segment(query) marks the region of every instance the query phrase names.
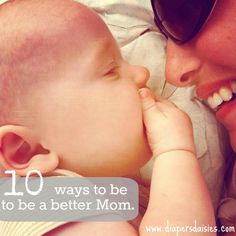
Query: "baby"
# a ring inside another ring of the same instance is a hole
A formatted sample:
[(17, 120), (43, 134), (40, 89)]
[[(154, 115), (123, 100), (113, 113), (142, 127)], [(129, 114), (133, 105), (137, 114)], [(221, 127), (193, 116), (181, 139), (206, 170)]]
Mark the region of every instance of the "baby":
[[(58, 168), (69, 170), (83, 176), (120, 176), (135, 175), (138, 171), (149, 159), (151, 155), (150, 146), (156, 159), (153, 176), (149, 206), (139, 229), (140, 235), (146, 235), (145, 225), (160, 225), (169, 218), (173, 224), (194, 223), (193, 219), (198, 219), (200, 223), (214, 224), (210, 199), (195, 156), (191, 124), (187, 116), (172, 104), (159, 98), (157, 103), (152, 97), (149, 90), (145, 88), (149, 75), (145, 68), (128, 64), (122, 57), (118, 46), (107, 27), (95, 12), (83, 5), (70, 0), (11, 0), (0, 7), (0, 147), (0, 163), (3, 170), (14, 169), (17, 175), (25, 176), (29, 170), (36, 169), (46, 175)], [(89, 235), (95, 232), (99, 235), (138, 235), (137, 231), (127, 222), (104, 223), (100, 222), (72, 223), (50, 232), (46, 235)], [(148, 141), (143, 126), (143, 117), (146, 126)]]
[(0, 120), (2, 144), (4, 149), (1, 161), (5, 169), (14, 168), (18, 175), (25, 175), (28, 170), (37, 169), (44, 173), (50, 172), (56, 167), (70, 170), (85, 176), (122, 176), (137, 170), (150, 158), (150, 151), (145, 136), (142, 123), (142, 116), (139, 97), (137, 91), (146, 84), (149, 74), (145, 68), (131, 65), (123, 60), (116, 42), (103, 22), (93, 11), (82, 5), (69, 0), (58, 1), (54, 0), (30, 1), (17, 0), (9, 2), (1, 6), (0, 14), (1, 18), (1, 36), (0, 40), (1, 50), (0, 60), (1, 92), (1, 116)]

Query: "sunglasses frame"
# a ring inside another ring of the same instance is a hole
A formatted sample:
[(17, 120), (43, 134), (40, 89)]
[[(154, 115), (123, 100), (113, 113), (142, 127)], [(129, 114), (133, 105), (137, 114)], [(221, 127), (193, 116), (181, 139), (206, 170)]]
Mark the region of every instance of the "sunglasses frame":
[[(184, 38), (185, 39), (179, 39), (175, 37), (170, 33), (169, 32), (162, 23), (162, 22), (155, 7), (155, 2), (159, 0), (151, 0), (151, 3), (154, 14), (154, 21), (156, 25), (164, 36), (167, 38), (169, 38), (177, 44), (183, 44), (189, 41), (194, 37), (197, 35), (197, 34), (205, 24), (206, 24), (210, 17), (216, 5), (217, 1), (218, 0), (215, 0), (213, 4), (207, 8), (202, 12), (198, 22), (192, 32), (189, 36)], [(164, 0), (166, 1), (168, 0)], [(190, 1), (192, 0), (188, 0)]]

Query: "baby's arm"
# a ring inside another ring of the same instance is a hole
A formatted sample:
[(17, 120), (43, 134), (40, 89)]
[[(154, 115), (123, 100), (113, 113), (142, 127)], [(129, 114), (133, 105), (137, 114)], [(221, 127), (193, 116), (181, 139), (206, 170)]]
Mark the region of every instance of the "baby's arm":
[(138, 236), (138, 234), (136, 230), (127, 222), (80, 222), (78, 223), (69, 223), (50, 232), (44, 235), (45, 236), (86, 236), (112, 236)]
[[(145, 228), (147, 226), (162, 226), (162, 232), (156, 235), (169, 235), (164, 228), (168, 224), (172, 226), (194, 226), (196, 220), (197, 226), (212, 226), (213, 231), (215, 226), (214, 213), (209, 194), (200, 169), (195, 153), (191, 121), (187, 115), (171, 103), (161, 98), (156, 102), (152, 97), (148, 89), (141, 89), (140, 93), (142, 100), (144, 121), (147, 131), (148, 140), (154, 155), (156, 157), (153, 170), (150, 198), (148, 208), (140, 227), (141, 235), (150, 235)], [(211, 233), (207, 232), (201, 233), (187, 232), (183, 235), (216, 235), (216, 233)]]

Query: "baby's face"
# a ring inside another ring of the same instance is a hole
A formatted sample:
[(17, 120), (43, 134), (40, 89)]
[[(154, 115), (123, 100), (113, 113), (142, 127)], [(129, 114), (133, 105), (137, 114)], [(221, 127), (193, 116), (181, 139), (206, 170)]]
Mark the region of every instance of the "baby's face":
[(107, 28), (102, 21), (94, 16), (88, 23), (88, 28), (77, 38), (71, 36), (71, 43), (66, 45), (60, 53), (56, 53), (58, 62), (47, 76), (52, 78), (41, 88), (36, 91), (31, 99), (35, 101), (31, 109), (33, 113), (40, 114), (36, 120), (37, 125), (31, 124), (32, 128), (39, 136), (44, 146), (56, 152), (61, 158), (59, 167), (71, 170), (86, 176), (120, 176), (129, 174), (136, 171), (150, 158), (150, 152), (143, 128), (141, 106), (137, 90), (145, 85), (149, 75), (145, 68), (131, 65), (122, 59), (118, 46)]

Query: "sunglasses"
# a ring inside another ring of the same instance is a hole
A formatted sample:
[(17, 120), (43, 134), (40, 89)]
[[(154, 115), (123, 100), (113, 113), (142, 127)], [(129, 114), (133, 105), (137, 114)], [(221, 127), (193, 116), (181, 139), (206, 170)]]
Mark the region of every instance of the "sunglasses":
[(155, 18), (154, 19), (157, 26), (164, 35), (168, 38), (172, 39), (175, 43), (180, 44), (185, 43), (194, 37), (200, 30), (207, 21), (216, 4), (217, 0), (151, 0), (151, 2), (154, 13)]

